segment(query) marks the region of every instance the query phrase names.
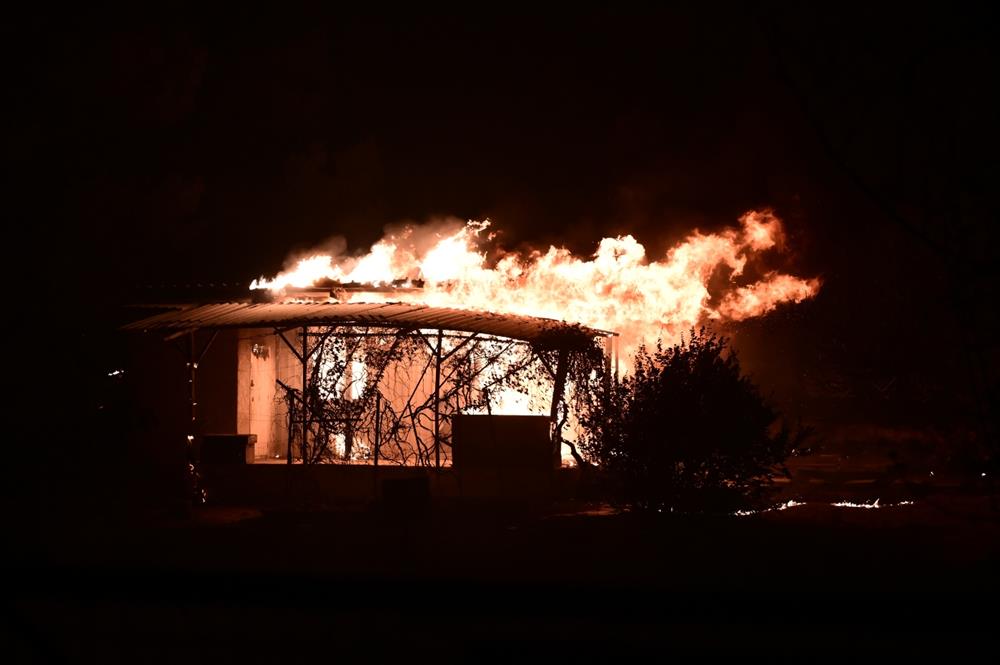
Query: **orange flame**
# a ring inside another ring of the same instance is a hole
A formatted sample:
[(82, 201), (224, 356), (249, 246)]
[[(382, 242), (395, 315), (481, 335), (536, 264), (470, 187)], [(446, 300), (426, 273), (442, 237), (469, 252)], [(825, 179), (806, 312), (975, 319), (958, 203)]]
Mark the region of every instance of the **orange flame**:
[[(648, 260), (644, 246), (630, 235), (602, 239), (594, 255), (586, 260), (574, 256), (565, 248), (550, 246), (547, 250), (527, 253), (505, 253), (491, 266), (483, 247), (490, 221), (473, 222), (433, 236), (428, 243), (415, 241), (427, 233), (415, 226), (381, 239), (362, 257), (344, 257), (318, 253), (299, 260), (293, 268), (270, 279), (254, 280), (251, 289), (267, 288), (279, 294), (288, 287), (309, 287), (324, 279), (382, 285), (401, 280), (424, 280), (423, 289), (417, 292), (355, 293), (346, 298), (361, 301), (400, 301), (553, 318), (620, 333), (622, 358), (627, 359), (640, 343), (653, 344), (658, 337), (672, 343), (681, 333), (707, 319), (736, 321), (768, 313), (784, 302), (800, 302), (815, 295), (820, 287), (819, 278), (805, 279), (773, 271), (754, 282), (739, 284), (748, 260), (769, 250), (784, 250), (782, 223), (770, 210), (748, 212), (740, 218), (740, 227), (706, 235), (696, 230), (659, 260)], [(708, 282), (719, 269), (729, 269), (728, 278), (719, 292), (711, 293)]]

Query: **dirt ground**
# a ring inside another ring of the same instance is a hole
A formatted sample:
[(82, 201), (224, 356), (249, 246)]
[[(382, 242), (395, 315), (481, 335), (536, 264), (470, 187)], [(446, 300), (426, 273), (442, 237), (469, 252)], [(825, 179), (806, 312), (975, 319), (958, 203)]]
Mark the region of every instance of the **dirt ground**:
[(346, 505), (336, 510), (264, 512), (247, 507), (204, 507), (187, 517), (103, 524), (93, 521), (43, 525), (18, 550), (7, 606), (6, 639), (14, 662), (237, 662), (303, 656), (318, 648), (332, 659), (523, 662), (553, 649), (564, 658), (630, 660), (649, 653), (701, 659), (759, 654), (771, 660), (940, 659), (976, 660), (991, 646), (996, 609), (1000, 516), (987, 497), (953, 489), (931, 492), (908, 504), (871, 509), (833, 506), (820, 491), (810, 503), (753, 515), (712, 518), (665, 516), (642, 517), (581, 503), (513, 508), (484, 504), (410, 506)]

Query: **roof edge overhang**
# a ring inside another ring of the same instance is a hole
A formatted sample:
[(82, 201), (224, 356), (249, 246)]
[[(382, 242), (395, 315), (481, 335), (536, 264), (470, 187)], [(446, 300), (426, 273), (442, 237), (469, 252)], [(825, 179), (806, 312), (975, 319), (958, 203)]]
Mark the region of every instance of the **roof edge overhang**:
[(277, 329), (320, 326), (361, 327), (413, 330), (434, 329), (483, 334), (524, 341), (546, 348), (573, 348), (599, 337), (616, 337), (617, 333), (548, 318), (441, 307), (409, 303), (300, 302), (268, 303), (231, 302), (227, 303), (194, 304), (141, 319), (123, 326), (122, 330), (133, 332), (161, 332), (173, 337), (203, 329), (232, 329), (268, 327)]

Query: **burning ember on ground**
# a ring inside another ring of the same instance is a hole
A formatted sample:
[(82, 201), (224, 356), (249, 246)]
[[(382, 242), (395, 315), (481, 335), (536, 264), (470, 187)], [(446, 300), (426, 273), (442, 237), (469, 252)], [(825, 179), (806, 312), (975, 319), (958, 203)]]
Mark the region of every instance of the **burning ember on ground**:
[(876, 498), (873, 503), (859, 503), (848, 501), (842, 501), (825, 504), (814, 504), (811, 502), (802, 502), (794, 500), (790, 500), (772, 507), (759, 510), (739, 510), (732, 514), (736, 516), (746, 516), (755, 515), (768, 512), (781, 511), (801, 506), (812, 505), (827, 505), (839, 508), (851, 508), (870, 509), (891, 508), (914, 505), (914, 501), (910, 500), (904, 500), (894, 503), (888, 503), (880, 504), (880, 499)]
[[(738, 227), (707, 235), (696, 230), (656, 260), (647, 256), (644, 246), (630, 235), (601, 239), (593, 256), (580, 259), (561, 247), (517, 253), (488, 247), (495, 238), (487, 221), (439, 227), (413, 226), (386, 236), (361, 257), (319, 253), (299, 258), (292, 268), (271, 279), (254, 280), (251, 289), (270, 289), (276, 297), (294, 297), (294, 290), (331, 282), (367, 284), (376, 287), (391, 285), (423, 285), (421, 289), (345, 292), (341, 301), (392, 301), (536, 316), (578, 323), (621, 333), (621, 356), (626, 360), (640, 343), (654, 344), (659, 337), (669, 344), (693, 326), (712, 321), (737, 321), (766, 314), (785, 302), (799, 302), (815, 295), (820, 287), (819, 278), (802, 278), (761, 267), (769, 256), (786, 250), (781, 222), (770, 210), (748, 212), (740, 218)], [(747, 277), (747, 266), (752, 265), (754, 278)]]

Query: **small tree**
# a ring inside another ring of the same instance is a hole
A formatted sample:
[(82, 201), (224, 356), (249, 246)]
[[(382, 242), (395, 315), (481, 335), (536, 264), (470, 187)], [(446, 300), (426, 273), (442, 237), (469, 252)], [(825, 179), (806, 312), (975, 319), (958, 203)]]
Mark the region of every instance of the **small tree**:
[(607, 378), (594, 382), (584, 397), (581, 411), (585, 434), (581, 447), (587, 456), (612, 477), (617, 499), (637, 509), (695, 512), (729, 511), (760, 504), (769, 492), (774, 475), (785, 471), (783, 462), (805, 435), (804, 431), (794, 435), (780, 422), (779, 414), (766, 403), (753, 383), (741, 373), (739, 362), (727, 339), (703, 329), (691, 330), (689, 338), (665, 349), (659, 341), (653, 352), (641, 347), (635, 357), (633, 372), (618, 383)]

